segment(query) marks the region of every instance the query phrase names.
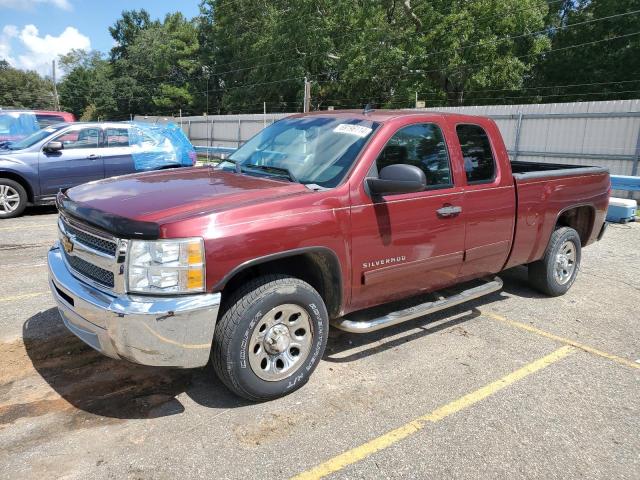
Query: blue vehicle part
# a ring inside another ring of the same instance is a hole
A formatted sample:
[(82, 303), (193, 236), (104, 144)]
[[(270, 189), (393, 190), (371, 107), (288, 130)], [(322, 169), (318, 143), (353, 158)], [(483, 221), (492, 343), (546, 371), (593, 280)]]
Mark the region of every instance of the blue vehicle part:
[(606, 220), (609, 222), (624, 223), (636, 220), (637, 204), (636, 200), (630, 199), (613, 198), (612, 196), (608, 207)]
[(173, 123), (162, 125), (157, 125), (142, 123), (135, 123), (130, 135), (130, 143), (135, 170), (139, 171), (156, 170), (164, 167), (177, 166), (191, 166), (195, 164), (196, 158), (196, 153), (194, 148), (179, 126)]
[(617, 190), (640, 191), (640, 177), (636, 176), (631, 176), (611, 175), (611, 185), (612, 189)]

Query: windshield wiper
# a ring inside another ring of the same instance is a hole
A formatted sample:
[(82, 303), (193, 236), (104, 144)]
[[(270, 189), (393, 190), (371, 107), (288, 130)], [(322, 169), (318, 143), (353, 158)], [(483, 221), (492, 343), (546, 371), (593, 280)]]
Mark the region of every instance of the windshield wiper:
[(226, 162), (230, 163), (234, 165), (235, 171), (237, 173), (242, 173), (241, 170), (240, 164), (236, 161), (228, 158), (226, 159), (222, 159), (222, 162), (219, 163), (223, 163)]
[(272, 166), (252, 164), (242, 164), (241, 167), (252, 168), (256, 169), (261, 170), (267, 173), (271, 173), (278, 176), (284, 176), (289, 177), (290, 181), (298, 183), (298, 179), (286, 168)]

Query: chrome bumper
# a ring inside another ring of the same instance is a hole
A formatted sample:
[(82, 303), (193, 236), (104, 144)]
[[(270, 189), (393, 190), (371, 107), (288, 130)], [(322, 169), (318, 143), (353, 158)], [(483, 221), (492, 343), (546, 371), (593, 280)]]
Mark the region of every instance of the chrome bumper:
[(221, 298), (220, 293), (167, 297), (153, 297), (128, 295), (112, 296), (79, 280), (71, 274), (57, 243), (48, 253), (49, 283), (63, 321), (68, 329), (87, 344), (107, 356), (118, 359), (124, 359), (144, 365), (191, 368), (205, 365), (208, 361)]

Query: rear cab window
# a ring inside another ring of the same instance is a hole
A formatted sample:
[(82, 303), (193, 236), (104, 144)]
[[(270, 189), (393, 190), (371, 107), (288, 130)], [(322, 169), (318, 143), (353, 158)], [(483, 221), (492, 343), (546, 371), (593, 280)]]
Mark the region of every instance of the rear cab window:
[(36, 118), (40, 128), (45, 128), (52, 125), (59, 123), (65, 122), (65, 118), (61, 116), (57, 115), (47, 114), (36, 114)]
[(442, 132), (439, 126), (433, 123), (423, 123), (406, 126), (402, 128), (395, 133), (387, 143), (380, 154), (376, 162), (376, 166), (379, 173), (384, 167), (394, 164), (408, 164), (420, 168), (425, 174), (427, 181), (427, 190), (438, 189), (453, 187), (453, 182), (448, 149)]
[(477, 125), (469, 124), (460, 124), (456, 126), (456, 131), (461, 148), (464, 162), (464, 168), (468, 185), (469, 184), (489, 183), (493, 182), (496, 176), (496, 163), (493, 154), (489, 137), (483, 128)]

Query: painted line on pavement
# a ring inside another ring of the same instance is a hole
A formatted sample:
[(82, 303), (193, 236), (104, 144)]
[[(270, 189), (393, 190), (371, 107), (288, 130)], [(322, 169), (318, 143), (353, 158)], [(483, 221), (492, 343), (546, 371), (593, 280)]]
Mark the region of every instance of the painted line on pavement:
[(400, 427), (390, 431), (364, 444), (336, 456), (331, 459), (295, 476), (292, 480), (314, 480), (319, 479), (343, 469), (399, 442), (423, 429), (428, 425), (444, 419), (479, 402), (484, 399), (491, 396), (518, 381), (562, 359), (576, 351), (574, 347), (566, 345), (546, 356), (534, 361), (515, 371), (487, 385), (445, 405)]
[(17, 301), (36, 297), (48, 294), (50, 292), (47, 291), (43, 292), (37, 292), (26, 294), (12, 296), (4, 297), (0, 297), (0, 303), (3, 303)]
[(568, 338), (562, 337), (540, 329), (531, 325), (517, 321), (508, 319), (500, 315), (490, 312), (480, 312), (484, 316), (514, 327), (531, 332), (543, 337), (563, 343), (584, 351), (607, 359), (632, 368), (640, 369), (640, 364), (616, 355), (608, 353)]
[(21, 230), (26, 229), (33, 229), (49, 227), (57, 227), (57, 223), (52, 223), (50, 224), (42, 224), (28, 225), (24, 225), (9, 227), (4, 227), (0, 228), (0, 232), (9, 231)]

